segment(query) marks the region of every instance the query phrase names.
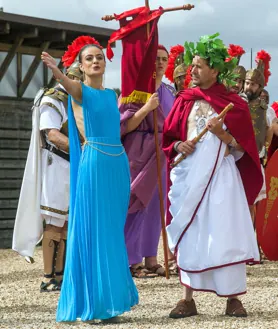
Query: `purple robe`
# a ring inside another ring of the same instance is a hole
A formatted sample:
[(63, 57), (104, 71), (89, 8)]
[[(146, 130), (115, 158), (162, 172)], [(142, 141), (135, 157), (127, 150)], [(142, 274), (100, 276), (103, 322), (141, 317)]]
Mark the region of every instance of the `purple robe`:
[[(157, 255), (158, 246), (161, 229), (160, 208), (157, 181), (156, 156), (153, 122), (153, 112), (149, 113), (147, 116), (135, 130), (125, 135), (127, 120), (132, 117), (139, 107), (133, 104), (123, 104), (120, 106), (121, 118), (121, 131), (123, 144), (129, 159), (131, 176), (131, 194), (129, 210), (125, 226), (125, 237), (129, 260), (130, 265), (136, 264), (142, 262), (143, 258)], [(158, 111), (158, 126), (160, 147), (162, 145), (162, 134), (164, 121), (171, 109), (175, 98), (175, 90), (170, 86), (162, 83), (157, 91), (159, 96), (160, 104)], [(160, 156), (162, 171), (162, 179), (164, 198), (166, 201), (166, 175), (165, 156), (161, 148)]]

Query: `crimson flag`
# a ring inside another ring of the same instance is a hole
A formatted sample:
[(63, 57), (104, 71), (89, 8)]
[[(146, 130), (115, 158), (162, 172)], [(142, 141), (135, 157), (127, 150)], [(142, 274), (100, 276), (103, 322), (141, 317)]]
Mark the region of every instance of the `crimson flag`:
[[(163, 8), (151, 11), (146, 7), (141, 7), (123, 13), (120, 15), (115, 15), (116, 19), (120, 21), (120, 29), (112, 34), (107, 46), (107, 57), (111, 60), (113, 53), (110, 45), (117, 40), (122, 40), (123, 49), (122, 62), (122, 84), (121, 88), (122, 92), (122, 97), (121, 102), (126, 104), (129, 103), (145, 103), (151, 94), (155, 92), (155, 83), (156, 79), (155, 66), (155, 61), (157, 56), (158, 42), (158, 31), (157, 24), (160, 17), (163, 13)], [(149, 36), (147, 30), (147, 23), (149, 26)]]

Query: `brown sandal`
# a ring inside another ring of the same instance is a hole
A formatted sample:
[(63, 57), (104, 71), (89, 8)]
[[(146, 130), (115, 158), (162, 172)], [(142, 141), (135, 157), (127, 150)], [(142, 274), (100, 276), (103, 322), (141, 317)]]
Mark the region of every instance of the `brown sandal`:
[(141, 266), (134, 268), (131, 265), (130, 270), (132, 277), (141, 279), (152, 278), (159, 276), (153, 273), (147, 270)]
[(198, 315), (194, 299), (190, 300), (192, 301), (187, 301), (184, 299), (183, 299), (178, 302), (176, 307), (170, 312), (169, 317), (175, 319), (188, 317)]
[(227, 300), (227, 305), (225, 314), (229, 316), (238, 317), (247, 317), (247, 313), (245, 308), (243, 306), (241, 301), (236, 298), (231, 298), (233, 299)]
[(146, 269), (150, 272), (158, 275), (159, 276), (164, 276), (164, 277), (166, 276), (166, 272), (164, 267), (162, 265), (158, 264), (155, 265), (150, 268), (146, 267)]

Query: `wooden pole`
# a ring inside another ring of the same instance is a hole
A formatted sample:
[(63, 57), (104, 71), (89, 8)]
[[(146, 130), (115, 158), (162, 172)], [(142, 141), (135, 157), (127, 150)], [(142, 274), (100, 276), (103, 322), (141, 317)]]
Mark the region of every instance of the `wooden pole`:
[[(188, 4), (186, 5), (175, 7), (167, 8), (163, 9), (163, 13), (168, 12), (175, 11), (186, 10), (190, 10), (194, 8), (194, 5)], [(101, 18), (101, 19), (105, 21), (110, 21), (116, 19), (114, 15), (106, 15)], [(148, 0), (145, 0), (145, 5), (148, 9), (149, 7), (149, 5), (147, 5)]]
[[(164, 255), (165, 269), (165, 273), (166, 279), (169, 279), (168, 253), (168, 244), (166, 230), (165, 217), (164, 200), (162, 182), (161, 172), (160, 149), (158, 132), (158, 128), (157, 109), (153, 110), (154, 133), (155, 140), (156, 156), (157, 173), (158, 189), (159, 194), (160, 210), (161, 223), (162, 231), (163, 245)], [(147, 27), (147, 36), (149, 39), (150, 31), (150, 25), (148, 22)], [(149, 7), (149, 1), (145, 0), (145, 5), (148, 9)]]

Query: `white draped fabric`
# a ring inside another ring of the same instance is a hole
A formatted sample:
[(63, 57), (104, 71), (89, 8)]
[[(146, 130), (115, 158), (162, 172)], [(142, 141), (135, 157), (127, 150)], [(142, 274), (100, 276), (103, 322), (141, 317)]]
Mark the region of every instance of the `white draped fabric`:
[(41, 191), (41, 149), (39, 124), (40, 112), (39, 107), (35, 107), (33, 111), (32, 124), (32, 132), (29, 150), (22, 183), (15, 223), (13, 235), (13, 250), (17, 251), (20, 255), (28, 257), (33, 257), (34, 250), (36, 245), (41, 238), (43, 231), (43, 223), (41, 217), (40, 207)]
[[(12, 248), (21, 255), (27, 257), (33, 257), (35, 246), (41, 239), (43, 232), (43, 219), (45, 219), (46, 223), (61, 227), (63, 226), (68, 217), (69, 197), (69, 162), (47, 150), (42, 148), (41, 136), (40, 130), (53, 128), (60, 130), (63, 123), (67, 121), (67, 113), (62, 103), (46, 96), (43, 97), (41, 103), (45, 101), (51, 102), (59, 109), (60, 115), (52, 108), (44, 105), (40, 107), (38, 99), (42, 96), (38, 93), (34, 102), (37, 106), (33, 106), (32, 121), (32, 131), (29, 149), (23, 178), (16, 217), (13, 238), (13, 244)], [(51, 165), (49, 162), (49, 155), (51, 159)]]
[[(245, 265), (247, 261), (259, 261), (258, 249), (248, 205), (240, 174), (236, 166), (235, 157), (231, 154), (225, 157), (226, 146), (213, 134), (207, 133), (203, 141), (197, 144), (194, 153), (184, 160), (171, 171), (172, 186), (169, 195), (171, 204), (170, 209), (172, 216), (172, 222), (167, 228), (169, 246), (172, 252), (176, 251), (177, 263), (180, 269), (180, 277), (181, 283), (196, 290), (212, 291), (221, 296), (227, 296), (241, 294), (246, 291), (246, 278)], [(240, 158), (237, 153), (236, 159)]]

